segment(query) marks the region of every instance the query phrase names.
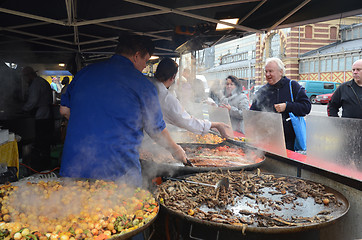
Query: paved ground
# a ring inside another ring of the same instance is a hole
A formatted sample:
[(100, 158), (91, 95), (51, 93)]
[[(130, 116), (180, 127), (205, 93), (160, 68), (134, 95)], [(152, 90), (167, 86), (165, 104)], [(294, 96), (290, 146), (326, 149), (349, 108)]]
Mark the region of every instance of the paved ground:
[[(316, 104), (312, 104), (312, 106), (311, 113), (308, 115), (319, 116), (327, 116), (325, 117), (329, 116), (327, 114), (327, 105)], [(340, 107), (339, 116), (341, 116), (341, 110), (342, 110)]]
[(319, 116), (328, 116), (327, 113), (327, 105), (316, 104), (312, 104), (312, 106), (311, 113), (308, 115)]

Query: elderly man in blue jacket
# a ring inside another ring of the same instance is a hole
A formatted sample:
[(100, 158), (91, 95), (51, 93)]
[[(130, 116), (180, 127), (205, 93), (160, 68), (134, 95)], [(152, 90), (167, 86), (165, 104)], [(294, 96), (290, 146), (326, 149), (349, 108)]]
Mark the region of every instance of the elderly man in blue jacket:
[[(291, 112), (297, 116), (304, 116), (310, 113), (311, 108), (311, 104), (305, 92), (305, 90), (298, 82), (291, 80), (284, 76), (285, 74), (285, 68), (283, 62), (278, 58), (267, 58), (265, 66), (265, 76), (268, 83), (261, 88), (257, 93), (251, 106), (250, 110), (273, 112), (282, 114), (282, 116), (286, 148), (290, 150), (294, 150), (295, 134), (291, 121), (289, 121), (289, 112)], [(292, 101), (289, 83), (290, 81), (294, 101)]]

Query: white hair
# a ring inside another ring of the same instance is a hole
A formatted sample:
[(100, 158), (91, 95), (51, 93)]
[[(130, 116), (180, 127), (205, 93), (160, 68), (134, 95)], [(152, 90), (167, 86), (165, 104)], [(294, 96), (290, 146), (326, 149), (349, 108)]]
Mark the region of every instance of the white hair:
[(279, 58), (273, 57), (271, 58), (267, 58), (265, 64), (266, 65), (270, 63), (271, 62), (272, 62), (276, 63), (280, 70), (282, 70), (282, 74), (284, 77), (285, 73), (285, 70), (286, 72), (284, 64)]
[(358, 59), (360, 60), (356, 60), (352, 65), (352, 66), (358, 63), (362, 63), (362, 59)]

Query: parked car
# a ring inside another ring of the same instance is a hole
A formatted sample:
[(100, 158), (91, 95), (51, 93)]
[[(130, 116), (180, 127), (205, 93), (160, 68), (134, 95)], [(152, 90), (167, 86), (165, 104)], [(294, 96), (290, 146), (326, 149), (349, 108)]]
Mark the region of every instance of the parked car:
[(310, 80), (301, 80), (300, 79), (299, 84), (305, 88), (306, 94), (309, 98), (311, 102), (312, 103), (316, 103), (316, 96), (319, 95), (323, 94), (332, 93), (339, 87), (341, 83), (335, 82), (316, 81)]
[(324, 105), (328, 104), (331, 99), (331, 98), (333, 94), (334, 93), (327, 93), (329, 94), (325, 94), (317, 95), (315, 99), (315, 103), (319, 103)]

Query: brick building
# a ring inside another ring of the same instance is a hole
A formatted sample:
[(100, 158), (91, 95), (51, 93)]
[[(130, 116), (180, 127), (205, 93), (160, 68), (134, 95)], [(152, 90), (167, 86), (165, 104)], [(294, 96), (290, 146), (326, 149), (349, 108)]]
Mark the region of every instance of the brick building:
[(299, 56), (312, 50), (314, 50), (337, 41), (338, 37), (339, 26), (337, 21), (330, 21), (321, 23), (305, 25), (286, 29), (274, 30), (265, 34), (257, 34), (256, 53), (255, 78), (258, 84), (265, 84), (263, 67), (266, 58), (271, 57), (279, 57), (284, 63), (286, 67), (286, 76), (294, 80), (300, 80), (299, 71)]
[(299, 67), (300, 79), (305, 80), (309, 80), (330, 81), (343, 83), (352, 79), (352, 74), (351, 69), (353, 62), (359, 59), (362, 59), (362, 24), (353, 24), (355, 25), (342, 26), (340, 30), (340, 40), (334, 43), (300, 55)]
[[(319, 64), (314, 60), (310, 62), (311, 54), (328, 46), (332, 46), (340, 41), (345, 41), (340, 37), (343, 36), (343, 29), (347, 29), (349, 32), (344, 34), (350, 36), (352, 31), (348, 30), (353, 24), (362, 22), (362, 16), (356, 16), (312, 24), (275, 30), (267, 33), (259, 34), (253, 34), (202, 50), (202, 60), (209, 59), (209, 64), (202, 63), (202, 61), (197, 60), (200, 74), (204, 74), (209, 79), (222, 79), (231, 74), (241, 78), (255, 80), (255, 84), (265, 84), (264, 73), (263, 69), (266, 58), (271, 57), (280, 57), (286, 66), (286, 76), (294, 80), (317, 80), (334, 81), (335, 78), (328, 77), (329, 75), (318, 73), (319, 67), (323, 65), (323, 58)], [(333, 48), (328, 54), (333, 55)], [(342, 75), (349, 77), (348, 73)], [(303, 61), (299, 61), (302, 56)], [(351, 35), (354, 36), (356, 32)]]

